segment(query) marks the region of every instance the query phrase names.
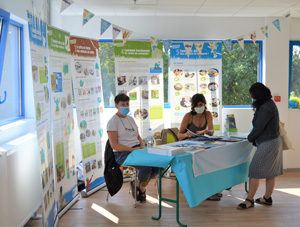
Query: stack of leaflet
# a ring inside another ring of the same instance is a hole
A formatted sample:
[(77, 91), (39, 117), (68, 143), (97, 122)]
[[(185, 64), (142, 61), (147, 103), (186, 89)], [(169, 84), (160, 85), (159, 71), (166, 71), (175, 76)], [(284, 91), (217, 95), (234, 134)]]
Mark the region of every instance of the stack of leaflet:
[(165, 144), (164, 145), (160, 145), (148, 148), (147, 147), (148, 153), (161, 155), (172, 156), (180, 154), (185, 153), (184, 147), (175, 147), (171, 145)]

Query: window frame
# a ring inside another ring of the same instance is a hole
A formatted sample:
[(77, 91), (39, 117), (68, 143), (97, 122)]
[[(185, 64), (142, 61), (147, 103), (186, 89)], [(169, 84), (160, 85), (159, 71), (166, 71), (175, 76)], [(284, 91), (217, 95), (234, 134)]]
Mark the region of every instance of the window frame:
[(288, 94), (288, 101), (290, 98), (291, 88), (291, 84), (292, 68), (292, 64), (293, 50), (293, 46), (295, 45), (300, 46), (300, 40), (290, 40), (289, 43), (289, 79)]
[(2, 19), (2, 23), (0, 37), (0, 49), (5, 51), (0, 51), (0, 87), (1, 89), (1, 84), (3, 69), (5, 54), (9, 25), (17, 26), (19, 29), (19, 77), (20, 101), (20, 110), (19, 117), (14, 118), (7, 120), (0, 120), (0, 126), (6, 125), (13, 122), (23, 119), (24, 119), (25, 115), (24, 94), (24, 30), (23, 25), (14, 20), (10, 19), (10, 13), (0, 8), (0, 16)]
[[(261, 82), (262, 84), (263, 72), (263, 40), (256, 40), (256, 43), (259, 44), (259, 56), (258, 69), (257, 82)], [(248, 109), (253, 107), (250, 105), (222, 105), (223, 108), (228, 109), (235, 109), (233, 108), (240, 109)], [(222, 42), (222, 46), (223, 44), (223, 40), (196, 40), (174, 39), (168, 39), (169, 41), (176, 42), (183, 42), (187, 41), (191, 42), (196, 41), (204, 41), (202, 42), (209, 41)], [(102, 42), (112, 42), (115, 40), (111, 39), (100, 39), (97, 41)], [(164, 102), (164, 108), (170, 108), (170, 102)], [(253, 41), (251, 40), (244, 40), (244, 43), (253, 43)], [(232, 43), (238, 43), (238, 41), (236, 40), (232, 40)], [(104, 107), (107, 108), (112, 108), (114, 107), (106, 106)], [(138, 39), (141, 40), (148, 40), (146, 39)]]

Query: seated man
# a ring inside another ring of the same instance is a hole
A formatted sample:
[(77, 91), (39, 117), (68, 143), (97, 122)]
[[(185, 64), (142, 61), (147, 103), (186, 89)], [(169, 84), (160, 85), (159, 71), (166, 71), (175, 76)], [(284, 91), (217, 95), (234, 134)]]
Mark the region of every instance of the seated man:
[[(118, 111), (107, 123), (107, 131), (111, 147), (113, 148), (115, 159), (117, 164), (122, 165), (126, 159), (129, 154), (134, 150), (138, 149), (145, 148), (144, 143), (138, 132), (138, 128), (133, 118), (127, 115), (129, 112), (129, 97), (124, 94), (120, 94), (115, 97), (115, 105)], [(154, 167), (142, 166), (133, 166), (138, 169), (138, 180), (139, 180), (137, 193), (136, 197), (138, 201), (145, 202), (146, 200), (146, 187), (151, 179), (155, 178), (158, 174), (159, 168)], [(132, 193), (134, 193), (134, 182), (131, 181)]]

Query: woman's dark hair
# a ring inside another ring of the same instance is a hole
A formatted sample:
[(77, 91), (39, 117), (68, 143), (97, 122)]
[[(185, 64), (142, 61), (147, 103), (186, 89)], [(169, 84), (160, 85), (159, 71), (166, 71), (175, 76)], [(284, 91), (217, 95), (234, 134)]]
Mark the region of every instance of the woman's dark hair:
[(125, 101), (129, 101), (129, 97), (125, 94), (121, 94), (123, 93), (119, 94), (115, 97), (114, 101), (116, 105), (120, 103), (118, 102)]
[(271, 92), (269, 88), (264, 85), (264, 84), (258, 82), (256, 83), (255, 83), (250, 87), (249, 92), (253, 100), (252, 105), (254, 110), (258, 110), (261, 105), (266, 101), (272, 98)]
[[(207, 105), (206, 100), (203, 94), (196, 93), (198, 94), (193, 95), (191, 101), (191, 114), (193, 115), (198, 114), (195, 111), (195, 109), (196, 105), (200, 102), (204, 103), (206, 106), (206, 103)], [(205, 105), (205, 110), (204, 110), (205, 112), (207, 108), (206, 107)]]

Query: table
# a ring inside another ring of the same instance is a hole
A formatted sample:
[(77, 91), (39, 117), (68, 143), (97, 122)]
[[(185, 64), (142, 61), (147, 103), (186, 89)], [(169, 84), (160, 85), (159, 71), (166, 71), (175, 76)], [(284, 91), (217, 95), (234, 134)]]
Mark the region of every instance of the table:
[[(195, 178), (193, 167), (193, 155), (190, 153), (186, 153), (174, 156), (166, 156), (153, 154), (149, 154), (146, 148), (133, 151), (127, 158), (123, 164), (126, 165), (154, 166), (166, 169), (169, 165), (176, 174), (177, 185), (179, 183), (190, 207), (194, 207), (198, 205), (207, 198), (223, 190), (227, 189), (244, 182), (248, 182), (248, 170), (253, 155), (255, 151), (255, 147), (247, 141), (240, 141), (242, 142), (229, 143), (225, 145), (208, 149), (198, 154), (198, 158), (209, 161), (213, 167)], [(248, 154), (248, 159), (244, 162), (237, 164), (234, 156), (237, 156), (241, 153)], [(164, 201), (175, 202), (177, 205), (177, 224), (185, 226), (179, 222), (179, 200), (171, 201), (161, 197), (161, 193), (159, 200), (161, 206), (161, 199)], [(165, 175), (160, 170), (159, 179), (159, 189), (161, 186), (161, 178)], [(227, 166), (222, 166), (223, 159), (227, 161)], [(153, 219), (159, 219), (161, 215), (161, 208), (159, 206), (159, 217)], [(229, 165), (231, 161), (233, 164)]]

